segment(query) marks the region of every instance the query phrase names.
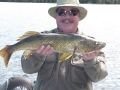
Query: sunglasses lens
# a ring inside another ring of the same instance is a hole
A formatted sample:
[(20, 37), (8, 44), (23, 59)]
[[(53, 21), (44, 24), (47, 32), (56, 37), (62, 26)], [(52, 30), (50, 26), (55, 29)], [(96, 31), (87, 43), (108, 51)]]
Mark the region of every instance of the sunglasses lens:
[(78, 14), (78, 10), (71, 9), (70, 11), (67, 11), (63, 9), (59, 10), (58, 9), (57, 14), (60, 16), (65, 16), (66, 14), (67, 13), (72, 16), (76, 16)]
[(63, 16), (66, 15), (66, 11), (63, 9), (59, 10), (57, 12), (59, 16)]
[(69, 15), (76, 16), (78, 12), (77, 10), (72, 10), (68, 12), (71, 14)]

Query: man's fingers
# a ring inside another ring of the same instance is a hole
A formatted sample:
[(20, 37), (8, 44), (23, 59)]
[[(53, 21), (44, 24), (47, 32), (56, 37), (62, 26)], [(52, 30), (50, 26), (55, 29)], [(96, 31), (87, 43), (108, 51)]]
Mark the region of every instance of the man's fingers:
[(46, 56), (50, 54), (51, 54), (52, 50), (53, 52), (53, 46), (52, 48), (49, 44), (42, 52), (42, 54)]
[(53, 51), (53, 46), (52, 48), (49, 44), (47, 47), (43, 46), (42, 46), (36, 50), (36, 52), (41, 54), (42, 55), (46, 56), (50, 55)]
[(53, 51), (53, 47), (50, 47), (46, 53), (45, 54), (46, 56), (50, 55)]
[(96, 51), (91, 53), (85, 54), (83, 54), (83, 59), (87, 61), (88, 60), (90, 60), (94, 58), (99, 54), (100, 50), (98, 50)]
[(45, 46), (42, 46), (35, 51), (38, 53), (40, 53), (44, 50)]

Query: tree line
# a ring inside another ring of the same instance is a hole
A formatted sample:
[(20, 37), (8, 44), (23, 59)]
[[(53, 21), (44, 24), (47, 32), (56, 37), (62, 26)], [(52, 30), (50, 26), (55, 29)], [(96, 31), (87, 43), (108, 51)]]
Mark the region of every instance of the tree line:
[[(120, 4), (120, 0), (79, 0), (81, 4), (82, 3), (85, 4), (89, 3), (96, 4)], [(38, 3), (36, 2), (41, 3), (56, 3), (57, 0), (0, 0), (0, 2), (33, 2)]]

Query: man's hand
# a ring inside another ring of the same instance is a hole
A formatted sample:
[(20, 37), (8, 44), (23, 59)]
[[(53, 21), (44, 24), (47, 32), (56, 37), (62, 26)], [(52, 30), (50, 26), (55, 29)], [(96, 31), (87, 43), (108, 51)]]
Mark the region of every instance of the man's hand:
[(39, 47), (36, 51), (38, 53), (44, 56), (48, 56), (49, 55), (54, 51), (53, 48), (53, 46), (52, 48), (49, 44), (47, 47), (43, 46)]
[(96, 57), (100, 51), (101, 50), (97, 50), (97, 51), (87, 54), (83, 54), (83, 57), (84, 61), (89, 61)]

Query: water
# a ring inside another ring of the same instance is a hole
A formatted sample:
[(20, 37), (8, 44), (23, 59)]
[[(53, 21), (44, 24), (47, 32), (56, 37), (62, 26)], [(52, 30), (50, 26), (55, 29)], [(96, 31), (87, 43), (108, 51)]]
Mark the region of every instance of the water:
[[(80, 21), (79, 26), (80, 30), (84, 31), (84, 33), (88, 34), (95, 37), (95, 38), (106, 42), (106, 46), (103, 50), (105, 53), (107, 62), (106, 63), (106, 64), (108, 68), (109, 75), (103, 80), (97, 83), (94, 83), (94, 89), (97, 90), (120, 90), (120, 60), (119, 62), (120, 54), (120, 37), (119, 32), (120, 28), (119, 23), (120, 25), (120, 13), (119, 11), (120, 5), (97, 5), (87, 4), (83, 4), (84, 7), (88, 9), (88, 14), (86, 18), (82, 21)], [(56, 27), (56, 22), (53, 18), (48, 15), (48, 8), (55, 5), (56, 4), (36, 3), (6, 3), (0, 2), (0, 49), (1, 49), (6, 45), (12, 44), (15, 43), (17, 38), (27, 31), (32, 30), (39, 31), (50, 30)], [(23, 51), (17, 51), (19, 52), (13, 54), (9, 62), (9, 65), (7, 69), (4, 65), (3, 60), (0, 56), (0, 85), (4, 82), (10, 77), (15, 76), (20, 76), (24, 75), (24, 73), (21, 68), (21, 64), (20, 59)], [(36, 74), (32, 74), (28, 75), (33, 82), (36, 78)]]

